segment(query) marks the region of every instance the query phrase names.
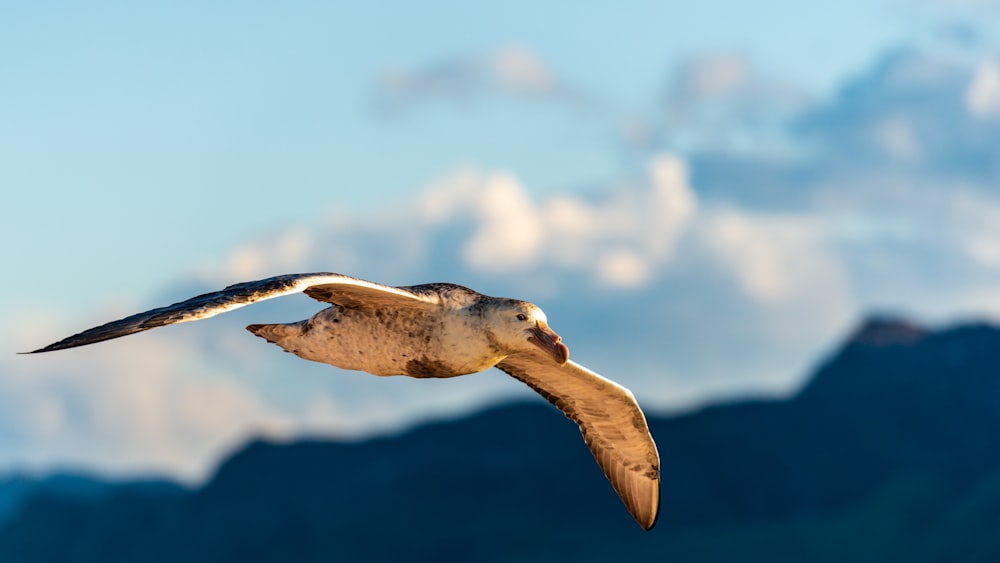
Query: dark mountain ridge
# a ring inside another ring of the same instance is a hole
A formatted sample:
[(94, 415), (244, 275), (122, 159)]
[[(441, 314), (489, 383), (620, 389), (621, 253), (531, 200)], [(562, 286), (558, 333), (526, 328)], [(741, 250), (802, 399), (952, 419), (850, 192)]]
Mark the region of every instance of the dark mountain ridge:
[(351, 444), (313, 440), (282, 444), (255, 440), (223, 462), (212, 479), (201, 489), (165, 492), (123, 487), (94, 498), (39, 492), (0, 531), (0, 561), (195, 561), (358, 560), (499, 561), (606, 560), (651, 555), (683, 561), (740, 560), (1000, 560), (1000, 500), (1000, 329), (983, 323), (932, 332), (902, 321), (880, 318), (864, 323), (791, 400), (743, 400), (676, 417), (650, 417), (650, 427), (661, 451), (663, 474), (662, 509), (658, 527), (648, 534), (636, 526), (597, 467), (573, 424), (542, 402), (495, 408), (461, 420), (430, 424), (399, 435)]

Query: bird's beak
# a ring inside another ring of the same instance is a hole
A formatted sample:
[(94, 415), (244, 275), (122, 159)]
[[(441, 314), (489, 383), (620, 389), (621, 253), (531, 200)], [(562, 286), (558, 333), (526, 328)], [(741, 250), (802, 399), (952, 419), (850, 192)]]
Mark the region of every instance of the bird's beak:
[(550, 356), (560, 365), (564, 365), (569, 360), (569, 351), (567, 346), (561, 342), (561, 337), (549, 328), (547, 324), (542, 321), (538, 321), (535, 326), (527, 330), (530, 335), (528, 340)]

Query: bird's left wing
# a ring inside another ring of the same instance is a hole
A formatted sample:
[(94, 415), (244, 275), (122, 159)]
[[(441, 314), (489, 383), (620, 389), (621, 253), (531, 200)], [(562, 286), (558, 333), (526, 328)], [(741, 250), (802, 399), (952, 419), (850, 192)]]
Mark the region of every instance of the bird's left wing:
[(658, 515), (660, 491), (660, 466), (658, 453), (642, 411), (629, 390), (572, 361), (559, 366), (546, 356), (522, 353), (509, 356), (496, 366), (503, 371), (527, 384), (578, 424), (585, 440), (599, 464), (632, 515), (645, 530), (652, 529)]
[(364, 306), (423, 307), (436, 305), (433, 294), (419, 294), (400, 288), (387, 286), (339, 274), (329, 273), (311, 273), (307, 274), (291, 274), (231, 285), (221, 290), (204, 294), (167, 306), (140, 313), (84, 331), (30, 353), (46, 352), (82, 346), (124, 336), (167, 325), (204, 319), (260, 301), (291, 294), (303, 292), (315, 299), (349, 307)]

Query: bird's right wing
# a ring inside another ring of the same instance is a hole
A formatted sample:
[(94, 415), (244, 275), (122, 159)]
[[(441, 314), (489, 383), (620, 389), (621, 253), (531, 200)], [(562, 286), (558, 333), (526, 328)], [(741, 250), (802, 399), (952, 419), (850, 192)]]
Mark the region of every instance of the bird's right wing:
[(204, 294), (167, 306), (140, 313), (87, 330), (32, 352), (37, 353), (76, 347), (120, 337), (167, 325), (204, 319), (260, 301), (290, 294), (303, 292), (315, 299), (348, 307), (433, 307), (437, 305), (434, 294), (420, 294), (343, 275), (331, 273), (311, 273), (282, 275), (266, 279), (235, 284), (218, 291)]
[(658, 453), (642, 411), (629, 390), (572, 361), (559, 365), (543, 354), (520, 354), (509, 355), (495, 367), (527, 384), (579, 425), (585, 441), (604, 472), (632, 515), (645, 530), (652, 529), (658, 516), (660, 492), (660, 466)]

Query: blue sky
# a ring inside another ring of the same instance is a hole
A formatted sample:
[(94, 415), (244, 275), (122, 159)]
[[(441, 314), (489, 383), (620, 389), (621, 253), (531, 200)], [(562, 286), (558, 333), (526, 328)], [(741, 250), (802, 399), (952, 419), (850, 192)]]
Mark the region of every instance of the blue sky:
[(360, 435), (526, 393), (515, 382), (486, 375), (445, 382), (382, 380), (295, 361), (240, 330), (246, 323), (303, 318), (318, 308), (306, 298), (264, 304), (202, 323), (174, 327), (83, 350), (43, 356), (12, 356), (100, 322), (240, 280), (294, 271), (330, 270), (399, 285), (448, 280), (541, 303), (580, 361), (629, 386), (650, 409), (680, 409), (742, 393), (786, 393), (867, 311), (898, 311), (931, 322), (996, 315), (1000, 294), (994, 286), (1000, 263), (1000, 23), (1000, 6), (992, 1), (842, 2), (823, 7), (783, 0), (741, 3), (717, 1), (693, 3), (641, 2), (471, 5), (452, 1), (381, 7), (342, 3), (30, 3), (0, 7), (0, 178), (6, 200), (3, 236), (7, 358), (0, 363), (0, 470), (75, 465), (116, 473), (159, 470), (195, 478), (246, 433)]
[[(838, 84), (864, 69), (878, 53), (933, 32), (940, 23), (932, 4), (912, 16), (891, 3), (846, 2), (820, 10), (789, 1), (744, 5), (737, 3), (609, 3), (582, 10), (514, 3), (473, 9), (458, 2), (406, 8), (366, 8), (328, 3), (259, 4), (107, 3), (69, 6), (38, 4), (6, 7), (0, 49), (3, 60), (3, 183), (11, 188), (16, 218), (4, 222), (4, 239), (16, 240), (30, 232), (32, 244), (13, 247), (11, 273), (35, 269), (41, 253), (48, 262), (76, 270), (82, 288), (99, 300), (107, 267), (132, 278), (136, 292), (147, 294), (195, 261), (217, 260), (240, 241), (268, 229), (320, 222), (319, 207), (370, 207), (414, 192), (446, 171), (465, 164), (512, 170), (538, 191), (580, 190), (613, 180), (622, 173), (622, 156), (607, 122), (655, 111), (673, 70), (685, 60), (707, 54), (738, 53), (809, 96), (828, 97)], [(417, 71), (514, 47), (530, 50), (568, 84), (595, 98), (604, 119), (542, 100), (520, 104), (481, 96), (458, 108), (439, 102), (396, 119), (378, 114), (373, 96), (381, 77), (395, 69)], [(105, 240), (102, 268), (88, 268), (92, 258), (64, 240), (70, 232), (75, 242)], [(136, 273), (132, 263), (149, 251), (161, 261)], [(60, 228), (37, 229), (46, 220)]]

